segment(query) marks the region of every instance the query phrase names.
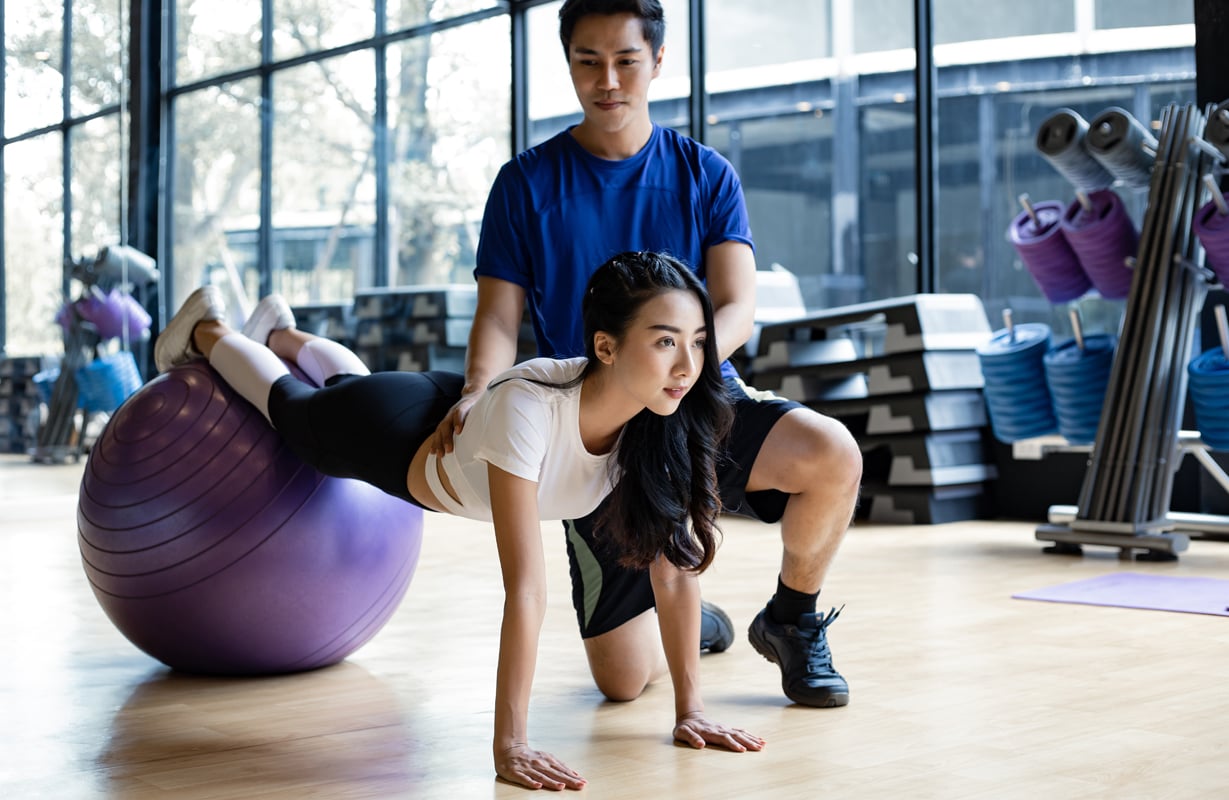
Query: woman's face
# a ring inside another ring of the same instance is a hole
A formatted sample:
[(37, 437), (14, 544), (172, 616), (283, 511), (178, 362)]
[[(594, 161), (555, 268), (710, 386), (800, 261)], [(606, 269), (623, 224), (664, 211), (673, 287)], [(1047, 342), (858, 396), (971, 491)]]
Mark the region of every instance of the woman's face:
[(692, 292), (684, 290), (667, 290), (645, 302), (631, 322), (622, 338), (616, 341), (607, 337), (608, 348), (598, 347), (599, 358), (610, 367), (608, 384), (639, 407), (647, 407), (656, 414), (667, 415), (674, 413), (700, 373), (704, 360), (704, 344), (708, 334), (700, 301)]

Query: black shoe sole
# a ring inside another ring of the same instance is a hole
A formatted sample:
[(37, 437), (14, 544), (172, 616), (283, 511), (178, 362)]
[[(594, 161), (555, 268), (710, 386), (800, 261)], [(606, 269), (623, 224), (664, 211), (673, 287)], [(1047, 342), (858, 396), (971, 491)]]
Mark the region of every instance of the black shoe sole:
[[(785, 686), (783, 673), (782, 689), (786, 697), (796, 704), (819, 708), (830, 708), (844, 706), (849, 703), (849, 692), (826, 692), (818, 696), (803, 696), (794, 694)], [(748, 630), (748, 639), (754, 650), (771, 663), (781, 666), (780, 659), (775, 649), (766, 641), (759, 636), (753, 623)]]

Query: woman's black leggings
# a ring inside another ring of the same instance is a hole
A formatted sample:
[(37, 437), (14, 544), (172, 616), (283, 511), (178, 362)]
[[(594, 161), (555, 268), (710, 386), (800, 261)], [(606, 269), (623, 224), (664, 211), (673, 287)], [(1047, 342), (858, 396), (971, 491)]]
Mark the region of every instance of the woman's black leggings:
[(323, 388), (316, 388), (288, 375), (276, 380), (270, 391), (268, 407), (273, 425), (294, 453), (303, 461), (326, 475), (363, 480), (394, 496), (422, 506), (407, 490), (407, 473), (414, 454), (460, 398), (465, 376), (450, 372), (389, 372), (360, 375), (338, 375), (329, 379)]

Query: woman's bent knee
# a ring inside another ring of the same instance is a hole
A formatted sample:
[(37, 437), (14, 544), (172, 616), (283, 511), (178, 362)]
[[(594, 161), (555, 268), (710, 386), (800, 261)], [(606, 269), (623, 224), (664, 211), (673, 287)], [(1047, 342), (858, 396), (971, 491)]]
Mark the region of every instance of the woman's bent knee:
[(637, 699), (647, 687), (649, 682), (646, 676), (630, 675), (626, 673), (614, 674), (602, 674), (596, 671), (592, 674), (596, 685), (606, 699), (613, 702), (627, 702)]
[(621, 702), (633, 700), (640, 696), (651, 682), (665, 672), (665, 661), (658, 630), (655, 610), (650, 609), (612, 631), (584, 640), (591, 674), (597, 687), (608, 700)]

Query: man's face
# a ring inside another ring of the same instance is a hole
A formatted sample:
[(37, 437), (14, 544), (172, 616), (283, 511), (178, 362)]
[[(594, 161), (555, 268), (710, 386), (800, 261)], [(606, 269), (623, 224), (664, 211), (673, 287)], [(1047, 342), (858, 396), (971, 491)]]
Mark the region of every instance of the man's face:
[(574, 27), (569, 49), (569, 68), (575, 91), (583, 109), (586, 123), (603, 132), (618, 133), (630, 124), (648, 119), (648, 90), (650, 82), (659, 75), (664, 46), (654, 53), (644, 36), (641, 20), (633, 14), (595, 15), (582, 17)]

